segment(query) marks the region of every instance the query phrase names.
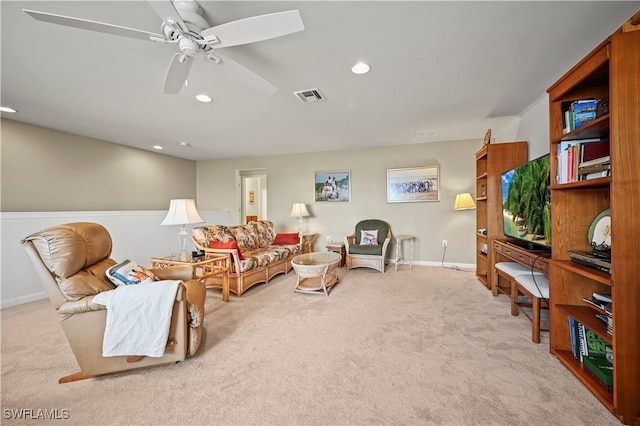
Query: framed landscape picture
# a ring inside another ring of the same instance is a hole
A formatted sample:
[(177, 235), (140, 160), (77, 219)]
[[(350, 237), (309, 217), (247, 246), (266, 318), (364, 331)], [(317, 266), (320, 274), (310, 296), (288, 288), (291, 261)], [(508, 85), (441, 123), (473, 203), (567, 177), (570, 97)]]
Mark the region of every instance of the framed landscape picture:
[(439, 192), (440, 183), (439, 172), (439, 165), (409, 168), (391, 169), (387, 169), (387, 203), (440, 201)]
[(314, 172), (314, 190), (315, 194), (314, 198), (315, 202), (350, 202), (350, 171), (332, 171), (326, 172)]

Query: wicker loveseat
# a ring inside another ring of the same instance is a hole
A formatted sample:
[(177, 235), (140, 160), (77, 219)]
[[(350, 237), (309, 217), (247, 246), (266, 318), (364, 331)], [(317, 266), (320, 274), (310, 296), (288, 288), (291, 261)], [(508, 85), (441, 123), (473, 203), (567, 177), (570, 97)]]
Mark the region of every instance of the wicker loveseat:
[[(229, 285), (230, 291), (239, 296), (252, 286), (259, 283), (266, 283), (276, 275), (287, 272), (292, 268), (291, 259), (301, 253), (301, 245), (297, 233), (275, 234), (272, 222), (267, 220), (251, 221), (245, 225), (232, 226), (216, 225), (203, 226), (194, 228), (192, 239), (197, 248), (206, 252), (221, 253), (230, 253), (232, 261), (232, 267), (229, 273)], [(207, 281), (207, 286), (222, 288), (223, 276), (216, 276)]]

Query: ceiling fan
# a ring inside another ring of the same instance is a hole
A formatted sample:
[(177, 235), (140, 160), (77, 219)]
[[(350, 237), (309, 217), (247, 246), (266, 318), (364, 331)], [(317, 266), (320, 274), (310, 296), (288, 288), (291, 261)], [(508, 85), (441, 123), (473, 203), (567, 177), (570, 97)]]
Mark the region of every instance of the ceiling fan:
[(219, 53), (216, 49), (257, 42), (290, 34), (305, 29), (299, 11), (292, 10), (256, 16), (211, 27), (203, 16), (203, 9), (195, 0), (148, 0), (150, 5), (162, 20), (161, 29), (162, 35), (106, 23), (25, 9), (23, 11), (38, 20), (51, 23), (110, 34), (158, 42), (173, 43), (180, 49), (180, 53), (175, 53), (166, 73), (163, 90), (165, 94), (177, 94), (185, 84), (193, 59), (201, 53), (206, 60), (218, 65), (221, 69), (262, 93), (270, 95), (278, 90), (274, 85), (244, 66)]

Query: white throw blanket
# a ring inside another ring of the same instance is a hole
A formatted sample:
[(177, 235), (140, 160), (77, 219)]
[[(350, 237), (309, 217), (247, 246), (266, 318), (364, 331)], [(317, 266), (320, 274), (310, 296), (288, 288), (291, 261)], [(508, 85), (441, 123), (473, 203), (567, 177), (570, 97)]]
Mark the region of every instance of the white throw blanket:
[(93, 302), (107, 306), (106, 327), (103, 342), (103, 356), (126, 356), (137, 355), (155, 357), (163, 357), (169, 333), (172, 310), (180, 280), (165, 280), (134, 285), (120, 286), (113, 290), (100, 293), (94, 297)]

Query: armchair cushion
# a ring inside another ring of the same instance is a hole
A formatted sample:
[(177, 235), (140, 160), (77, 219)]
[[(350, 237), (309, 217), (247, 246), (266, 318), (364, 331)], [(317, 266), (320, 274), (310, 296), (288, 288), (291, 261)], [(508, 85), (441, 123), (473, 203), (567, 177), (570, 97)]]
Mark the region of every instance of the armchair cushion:
[(377, 245), (354, 245), (349, 247), (349, 254), (372, 255), (378, 256), (382, 255), (383, 244), (379, 244)]
[(377, 229), (375, 230), (361, 230), (361, 235), (360, 242), (361, 240), (361, 245), (377, 245), (378, 243), (378, 231)]
[(100, 292), (114, 289), (115, 285), (106, 278), (106, 270), (117, 263), (113, 260), (108, 258), (102, 260), (95, 264), (86, 267), (66, 279), (58, 279), (58, 287), (60, 292), (66, 301), (76, 301), (88, 296), (94, 295)]

